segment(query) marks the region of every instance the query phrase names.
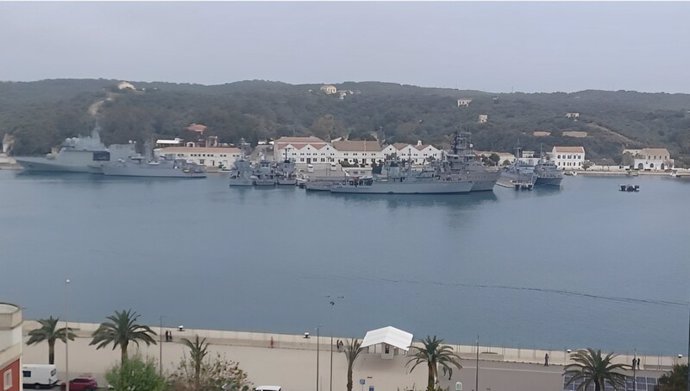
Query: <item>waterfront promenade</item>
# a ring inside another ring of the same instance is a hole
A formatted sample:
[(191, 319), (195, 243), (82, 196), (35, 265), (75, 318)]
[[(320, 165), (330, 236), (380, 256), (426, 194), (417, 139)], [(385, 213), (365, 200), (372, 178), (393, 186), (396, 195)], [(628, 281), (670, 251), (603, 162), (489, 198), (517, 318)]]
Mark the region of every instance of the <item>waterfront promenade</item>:
[[(166, 373), (172, 372), (187, 350), (180, 342), (181, 338), (205, 337), (210, 344), (210, 358), (219, 354), (227, 359), (239, 362), (241, 368), (247, 372), (254, 385), (281, 385), (285, 391), (310, 391), (316, 389), (316, 362), (317, 338), (312, 334), (308, 340), (302, 335), (294, 335), (208, 330), (164, 328), (173, 332), (173, 342), (163, 342), (163, 368)], [(561, 390), (563, 366), (569, 357), (565, 351), (502, 348), (479, 346), (479, 390), (548, 391)], [(353, 378), (355, 390), (366, 389), (398, 391), (410, 389), (423, 390), (426, 384), (426, 366), (420, 366), (409, 374), (405, 366), (408, 358), (402, 353), (389, 358), (383, 358), (380, 353), (371, 353), (364, 351), (356, 361)], [(70, 342), (69, 350), (71, 375), (92, 374), (104, 385), (103, 373), (119, 361), (119, 350), (108, 348), (98, 350), (89, 345), (91, 333), (99, 326), (92, 323), (69, 323), (76, 330), (77, 340)], [(451, 345), (462, 358), (463, 369), (455, 372), (451, 380), (443, 379), (441, 385), (454, 387), (456, 381), (463, 382), (463, 390), (474, 390), (475, 378), (476, 346)], [(675, 363), (686, 360), (667, 356), (641, 356), (641, 368), (637, 376), (659, 377)], [(320, 336), (319, 390), (330, 391), (330, 336)], [(333, 390), (345, 390), (347, 368), (344, 353), (333, 350)], [(23, 363), (45, 363), (47, 359), (47, 343), (24, 347)], [(157, 360), (160, 354), (159, 345), (130, 346), (130, 354), (137, 352)], [(64, 371), (64, 344), (58, 343), (56, 347), (56, 364), (60, 372)], [(24, 327), (25, 340), (29, 330), (38, 327), (35, 321), (26, 321)], [(620, 355), (618, 362), (630, 363), (632, 356)], [(550, 358), (548, 367), (543, 365), (546, 352)], [(364, 378), (364, 387), (357, 383)], [(159, 332), (158, 326), (152, 326), (153, 330)], [(335, 341), (346, 338), (334, 337)]]

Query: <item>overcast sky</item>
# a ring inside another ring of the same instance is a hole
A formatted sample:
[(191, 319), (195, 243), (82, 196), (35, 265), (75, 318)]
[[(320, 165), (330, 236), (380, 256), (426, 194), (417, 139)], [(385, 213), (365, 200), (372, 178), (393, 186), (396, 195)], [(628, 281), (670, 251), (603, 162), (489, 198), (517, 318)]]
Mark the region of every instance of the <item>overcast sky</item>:
[(574, 91), (587, 89), (690, 92), (690, 3), (470, 3), (390, 3), (284, 3), (0, 3), (0, 80), (27, 81), (51, 78), (109, 78), (138, 81), (161, 81), (217, 84), (250, 79), (262, 79), (298, 83), (357, 81), (378, 81), (501, 92), (520, 91)]

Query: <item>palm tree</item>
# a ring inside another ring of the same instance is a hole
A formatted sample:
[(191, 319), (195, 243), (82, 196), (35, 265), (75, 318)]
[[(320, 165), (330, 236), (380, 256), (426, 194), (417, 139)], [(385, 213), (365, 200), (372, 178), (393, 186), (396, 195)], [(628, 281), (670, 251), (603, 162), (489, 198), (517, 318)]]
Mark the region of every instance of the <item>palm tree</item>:
[(688, 373), (688, 364), (677, 364), (673, 366), (672, 371), (661, 376), (659, 380), (660, 391), (686, 391), (687, 387)]
[(201, 369), (204, 358), (208, 355), (208, 344), (206, 341), (206, 337), (200, 340), (197, 334), (194, 342), (193, 342), (186, 338), (181, 339), (182, 343), (190, 349), (190, 354), (192, 362), (194, 366), (194, 381), (196, 390), (200, 389), (200, 381)]
[(579, 350), (571, 355), (571, 359), (575, 362), (564, 367), (564, 376), (572, 376), (566, 384), (566, 386), (578, 381), (582, 381), (577, 390), (584, 390), (593, 383), (595, 391), (603, 391), (607, 382), (616, 390), (625, 388), (625, 374), (616, 371), (628, 369), (629, 366), (625, 364), (613, 364), (612, 360), (617, 356), (611, 353), (603, 357), (601, 351), (588, 348)]
[(101, 323), (98, 329), (92, 335), (93, 338), (90, 345), (97, 345), (96, 348), (100, 349), (112, 343), (114, 349), (120, 346), (121, 350), (121, 363), (124, 364), (127, 359), (127, 351), (129, 343), (132, 342), (138, 346), (140, 340), (148, 345), (157, 343), (153, 337), (157, 335), (149, 326), (140, 325), (135, 323), (140, 316), (131, 310), (115, 311), (114, 315), (107, 316), (108, 321)]
[(47, 340), (49, 349), (48, 358), (49, 364), (54, 364), (55, 351), (55, 344), (57, 340), (60, 340), (64, 343), (66, 339), (73, 340), (75, 339), (75, 334), (70, 327), (68, 331), (64, 327), (58, 329), (57, 324), (60, 318), (54, 318), (51, 316), (47, 319), (41, 319), (38, 321), (42, 327), (30, 331), (29, 334), (30, 338), (27, 342), (28, 345), (37, 344)]
[(435, 335), (433, 338), (428, 336), (422, 341), (423, 347), (412, 346), (410, 349), (413, 353), (406, 365), (414, 363), (410, 371), (411, 373), (419, 364), (426, 363), (428, 367), (428, 382), (427, 391), (434, 391), (436, 385), (438, 381), (438, 366), (442, 367), (444, 376), (447, 372), (450, 380), (453, 368), (461, 369), (460, 358), (457, 354), (453, 353), (450, 345), (443, 345), (443, 339), (438, 339)]
[(347, 391), (352, 391), (353, 383), (352, 379), (353, 371), (353, 366), (356, 359), (363, 349), (360, 341), (356, 339), (352, 339), (345, 345), (344, 349), (344, 353), (346, 356), (348, 368), (347, 371)]

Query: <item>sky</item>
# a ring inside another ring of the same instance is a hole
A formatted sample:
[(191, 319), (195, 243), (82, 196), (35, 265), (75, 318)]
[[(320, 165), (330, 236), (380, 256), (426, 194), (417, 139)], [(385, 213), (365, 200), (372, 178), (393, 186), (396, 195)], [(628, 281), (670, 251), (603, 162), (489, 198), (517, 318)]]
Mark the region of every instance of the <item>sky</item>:
[(345, 81), (383, 81), (424, 86), (482, 90), (494, 92), (568, 92), (590, 89), (690, 93), (690, 3), (598, 2), (241, 2), (104, 2), (0, 2), (0, 81), (29, 81), (58, 78), (103, 78), (136, 81), (160, 81), (186, 83), (217, 84), (256, 79), (301, 83), (337, 83)]

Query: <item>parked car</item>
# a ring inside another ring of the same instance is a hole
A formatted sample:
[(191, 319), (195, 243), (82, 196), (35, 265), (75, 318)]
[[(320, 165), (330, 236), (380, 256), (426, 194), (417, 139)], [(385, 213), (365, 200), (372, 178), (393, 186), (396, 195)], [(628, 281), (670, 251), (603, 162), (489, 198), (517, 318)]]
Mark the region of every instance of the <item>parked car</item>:
[[(92, 377), (76, 377), (69, 381), (70, 391), (96, 391), (98, 387), (97, 381)], [(67, 385), (63, 382), (61, 385), (61, 390), (65, 390)]]

